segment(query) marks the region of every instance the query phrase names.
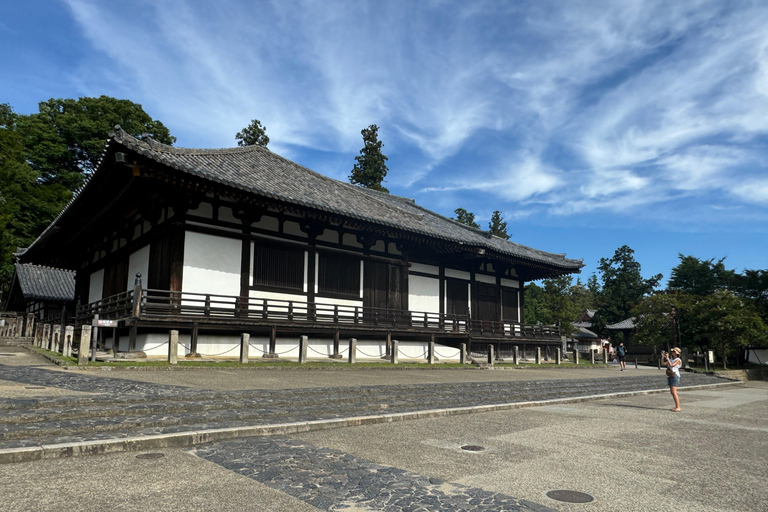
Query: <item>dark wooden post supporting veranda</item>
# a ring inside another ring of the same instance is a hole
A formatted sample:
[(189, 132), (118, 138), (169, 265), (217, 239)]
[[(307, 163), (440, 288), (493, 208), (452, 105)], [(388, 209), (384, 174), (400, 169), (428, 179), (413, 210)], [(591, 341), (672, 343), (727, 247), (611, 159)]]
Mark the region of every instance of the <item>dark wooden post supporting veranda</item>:
[(331, 356), (330, 357), (334, 359), (339, 359), (342, 357), (339, 352), (340, 334), (339, 328), (334, 331), (333, 346), (333, 352)]
[(276, 326), (272, 326), (270, 330), (269, 347), (268, 352), (261, 357), (268, 358), (273, 358), (277, 357), (276, 352)]
[(198, 344), (199, 324), (196, 322), (194, 322), (192, 328), (190, 343), (190, 354), (195, 354), (198, 352), (197, 347), (198, 349)]

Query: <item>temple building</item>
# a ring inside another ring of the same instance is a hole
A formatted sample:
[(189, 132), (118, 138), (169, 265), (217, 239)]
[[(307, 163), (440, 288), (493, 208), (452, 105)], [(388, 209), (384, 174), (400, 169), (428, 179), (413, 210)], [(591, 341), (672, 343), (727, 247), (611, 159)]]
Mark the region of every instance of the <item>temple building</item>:
[(150, 355), (172, 328), (180, 330), (187, 353), (221, 354), (236, 346), (239, 334), (247, 331), (266, 356), (279, 356), (281, 343), (306, 334), (315, 352), (337, 358), (339, 341), (352, 337), (369, 342), (371, 351), (384, 354), (391, 339), (416, 342), (435, 341), (445, 346), (503, 344), (561, 347), (558, 327), (525, 324), (523, 288), (526, 282), (580, 272), (582, 261), (533, 249), (456, 222), (417, 205), (413, 200), (355, 186), (329, 178), (286, 159), (259, 145), (224, 149), (184, 149), (132, 137), (118, 126), (110, 135), (98, 166), (70, 203), (20, 258), (21, 262), (76, 271), (74, 292), (78, 324), (108, 319), (115, 327), (105, 333), (105, 344), (121, 351), (143, 351)]

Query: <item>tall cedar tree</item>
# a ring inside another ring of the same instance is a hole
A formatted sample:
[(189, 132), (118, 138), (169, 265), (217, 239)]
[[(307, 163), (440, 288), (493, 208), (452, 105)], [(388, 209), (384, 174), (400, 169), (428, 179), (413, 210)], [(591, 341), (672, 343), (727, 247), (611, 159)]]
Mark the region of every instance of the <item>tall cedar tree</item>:
[(379, 127), (374, 124), (360, 131), (363, 137), (364, 146), (360, 151), (360, 155), (355, 157), (356, 162), (349, 177), (350, 183), (355, 184), (371, 189), (389, 193), (388, 189), (381, 185), (387, 175), (388, 169), (385, 162), (389, 159), (382, 152), (383, 143), (378, 140), (378, 133)]
[(659, 274), (645, 280), (641, 274), (641, 265), (633, 258), (634, 251), (629, 247), (625, 245), (615, 251), (614, 256), (610, 259), (601, 258), (598, 268), (602, 281), (602, 288), (597, 298), (598, 308), (596, 323), (597, 330), (604, 330), (605, 325), (616, 323), (631, 317), (633, 308), (640, 303), (644, 296), (652, 292), (661, 280), (663, 276)]
[(241, 131), (236, 134), (236, 139), (238, 142), (238, 146), (258, 145), (266, 148), (270, 140), (266, 133), (266, 127), (261, 125), (260, 121), (256, 119), (253, 119), (250, 124)]
[(456, 215), (456, 220), (460, 223), (467, 225), (474, 228), (480, 228), (480, 225), (475, 222), (475, 213), (469, 212), (463, 208), (457, 208), (454, 212)]
[(508, 240), (512, 237), (507, 232), (507, 222), (503, 221), (500, 211), (494, 211), (492, 215), (491, 219), (489, 223), (489, 229), (492, 234), (496, 236), (504, 239)]

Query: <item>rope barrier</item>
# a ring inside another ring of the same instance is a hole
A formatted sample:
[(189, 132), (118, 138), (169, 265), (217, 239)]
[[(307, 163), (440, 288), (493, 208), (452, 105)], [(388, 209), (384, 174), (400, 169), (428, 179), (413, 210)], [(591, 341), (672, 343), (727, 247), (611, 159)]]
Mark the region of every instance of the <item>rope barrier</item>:
[(405, 359), (415, 360), (420, 359), (427, 359), (428, 357), (428, 352), (424, 352), (422, 356), (420, 357), (408, 357), (398, 346), (398, 354), (402, 356)]
[(266, 351), (262, 350), (251, 343), (249, 341), (249, 347), (251, 347), (258, 351), (262, 353), (267, 353)]
[(293, 347), (289, 349), (284, 352), (275, 352), (276, 355), (279, 355), (286, 354), (294, 350), (299, 348), (299, 345), (295, 346), (297, 347)]
[(238, 348), (239, 348), (239, 345), (235, 345), (230, 349), (220, 353), (216, 354), (201, 354), (201, 356), (208, 357), (215, 357), (229, 353)]
[(367, 354), (358, 348), (357, 351), (359, 353), (366, 357), (371, 358), (379, 358), (383, 356), (378, 355), (373, 355)]
[(169, 343), (168, 341), (165, 341), (154, 347), (150, 348), (146, 348), (142, 351), (146, 352), (149, 351), (154, 350), (165, 345)]
[(440, 358), (447, 359), (455, 358), (459, 357), (459, 353), (449, 356), (441, 354), (436, 350), (435, 349), (434, 354), (435, 356)]
[(310, 350), (315, 353), (322, 356), (327, 356), (330, 354), (327, 354), (320, 352), (308, 345), (307, 346), (308, 350)]

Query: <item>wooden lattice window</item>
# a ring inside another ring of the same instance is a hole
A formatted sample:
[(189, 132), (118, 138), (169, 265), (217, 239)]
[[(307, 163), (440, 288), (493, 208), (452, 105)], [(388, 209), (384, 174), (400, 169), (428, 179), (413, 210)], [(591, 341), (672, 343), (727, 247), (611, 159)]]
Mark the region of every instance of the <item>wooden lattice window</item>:
[(253, 287), (267, 287), (303, 291), (304, 283), (304, 250), (285, 246), (261, 245), (256, 245), (254, 251)]
[(319, 272), (318, 281), (318, 293), (328, 295), (339, 295), (351, 298), (360, 298), (360, 259), (350, 256), (326, 253), (320, 253), (318, 268)]

